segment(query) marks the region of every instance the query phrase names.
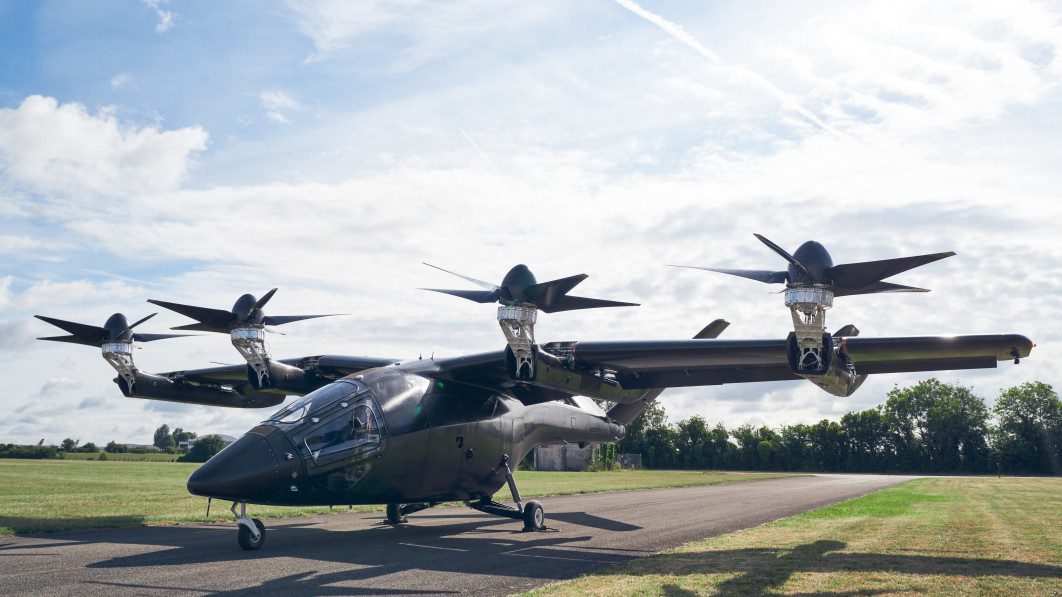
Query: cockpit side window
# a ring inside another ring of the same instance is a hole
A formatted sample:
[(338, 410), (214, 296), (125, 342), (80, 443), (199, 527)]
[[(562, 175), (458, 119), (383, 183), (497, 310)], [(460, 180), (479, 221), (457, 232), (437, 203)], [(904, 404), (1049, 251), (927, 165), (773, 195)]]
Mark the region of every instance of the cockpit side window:
[(323, 457), (341, 452), (347, 453), (351, 456), (375, 450), (379, 446), (382, 435), (378, 417), (370, 400), (366, 399), (354, 405), (351, 410), (343, 412), (310, 432), (305, 439), (305, 444), (315, 462), (320, 464)]

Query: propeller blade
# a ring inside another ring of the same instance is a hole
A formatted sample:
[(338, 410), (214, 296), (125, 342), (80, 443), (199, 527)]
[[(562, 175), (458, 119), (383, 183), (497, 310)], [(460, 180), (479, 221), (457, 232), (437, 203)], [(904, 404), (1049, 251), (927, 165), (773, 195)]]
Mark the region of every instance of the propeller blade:
[(854, 337), (859, 335), (860, 331), (854, 324), (848, 324), (835, 331), (832, 335), (833, 338)]
[(227, 328), (217, 327), (201, 323), (197, 323), (195, 324), (188, 324), (171, 328), (172, 330), (193, 331), (200, 331), (222, 333), (228, 333)]
[(71, 343), (98, 347), (102, 346), (102, 342), (95, 342), (83, 339), (77, 336), (69, 335), (71, 336), (40, 337), (36, 339), (41, 340)]
[(809, 278), (814, 278), (806, 268), (806, 267), (797, 260), (790, 254), (782, 248), (765, 237), (755, 232), (754, 236), (774, 251), (784, 258)]
[(214, 329), (207, 331), (218, 331), (227, 332), (232, 315), (229, 311), (194, 306), (168, 302), (148, 298), (148, 302), (176, 312), (196, 320)]
[(716, 319), (706, 326), (692, 338), (695, 339), (715, 339), (731, 324), (724, 319)]
[(635, 306), (639, 306), (638, 303), (623, 302), (574, 296), (564, 295), (555, 300), (548, 308), (540, 305), (539, 308), (542, 312), (551, 313), (582, 309), (612, 307)]
[(39, 315), (35, 315), (35, 317), (62, 329), (79, 338), (88, 342), (94, 342), (97, 344), (89, 344), (98, 346), (105, 340), (108, 334), (104, 328), (77, 323)]
[(903, 292), (930, 292), (929, 289), (920, 288), (879, 281), (859, 288), (835, 288), (834, 297), (880, 293)]
[(194, 335), (182, 334), (155, 334), (133, 333), (133, 340), (137, 342), (150, 342), (165, 339), (183, 337), (190, 337)]
[(756, 270), (743, 270), (688, 266), (673, 265), (670, 267), (676, 267), (703, 270), (727, 274), (746, 278), (766, 283), (782, 283), (786, 282), (786, 271)]
[(539, 283), (528, 287), (525, 290), (526, 295), (534, 301), (543, 310), (555, 304), (557, 300), (564, 296), (576, 286), (588, 277), (587, 273), (577, 275), (555, 280)]
[(157, 313), (151, 313), (151, 314), (132, 324), (127, 327), (122, 333), (132, 330), (132, 329), (150, 319), (157, 315)]
[(263, 318), (263, 325), (276, 326), (298, 321), (316, 318), (336, 316), (344, 314), (322, 314), (318, 315), (302, 315), (280, 316), (267, 316)]
[(424, 290), (452, 295), (479, 303), (488, 303), (495, 302), (498, 298), (497, 290), (492, 291), (480, 290), (455, 290), (427, 288), (419, 288)]
[(251, 311), (252, 314), (257, 312), (261, 310), (269, 301), (277, 291), (279, 289), (275, 288), (269, 291), (258, 300), (253, 307)]
[(447, 270), (437, 266), (422, 261), (423, 264), (458, 277), (491, 291), (497, 290), (499, 286), (461, 274)]
[(953, 251), (939, 253), (875, 261), (835, 265), (829, 272), (836, 287), (854, 289), (866, 286), (905, 271), (955, 255)]

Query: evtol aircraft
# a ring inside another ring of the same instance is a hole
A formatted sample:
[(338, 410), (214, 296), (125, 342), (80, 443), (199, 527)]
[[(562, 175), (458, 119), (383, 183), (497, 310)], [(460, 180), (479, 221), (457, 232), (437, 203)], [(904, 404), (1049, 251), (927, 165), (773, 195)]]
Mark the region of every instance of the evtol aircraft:
[[(155, 314), (131, 324), (119, 313), (99, 327), (39, 316), (70, 334), (41, 339), (97, 346), (119, 375), (114, 379), (124, 396), (221, 407), (262, 408), (280, 405), (289, 395), (300, 395), (198, 468), (186, 482), (191, 494), (231, 501), (241, 547), (252, 551), (264, 545), (264, 523), (247, 515), (247, 504), (296, 505), (384, 504), (388, 523), (404, 524), (409, 514), (446, 502), (461, 501), (478, 511), (522, 521), (525, 531), (543, 530), (546, 516), (538, 500), (522, 501), (511, 470), (536, 446), (563, 443), (584, 445), (621, 439), (630, 423), (666, 388), (805, 379), (833, 395), (849, 396), (872, 374), (997, 367), (997, 362), (1027, 358), (1035, 344), (1019, 334), (864, 338), (853, 324), (827, 333), (824, 316), (837, 296), (926, 290), (882, 281), (898, 273), (953, 255), (949, 253), (835, 265), (823, 245), (810, 240), (791, 254), (765, 238), (756, 236), (789, 263), (786, 270), (717, 270), (762, 282), (785, 284), (784, 297), (795, 327), (782, 339), (717, 339), (729, 323), (717, 319), (690, 339), (650, 341), (558, 341), (538, 344), (533, 333), (538, 314), (635, 304), (569, 295), (585, 274), (540, 283), (525, 265), (515, 265), (498, 285), (457, 274), (479, 290), (427, 289), (482, 303), (498, 303), (497, 320), (507, 341), (504, 349), (450, 358), (403, 360), (379, 357), (320, 355), (275, 360), (264, 342), (268, 328), (322, 315), (269, 316), (263, 311), (276, 289), (259, 298), (245, 293), (229, 311), (153, 300), (148, 301), (196, 320), (175, 330), (226, 333), (247, 363), (154, 374), (138, 370), (132, 359), (133, 344), (171, 338), (176, 334), (143, 334), (132, 330)], [(515, 505), (494, 501), (493, 496), (507, 484)]]

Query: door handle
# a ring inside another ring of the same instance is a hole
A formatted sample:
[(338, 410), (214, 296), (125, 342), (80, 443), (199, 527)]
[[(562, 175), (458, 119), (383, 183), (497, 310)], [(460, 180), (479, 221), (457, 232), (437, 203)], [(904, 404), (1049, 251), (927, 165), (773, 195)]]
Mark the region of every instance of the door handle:
[(463, 436), (456, 436), (456, 446), (459, 448), (463, 447)]

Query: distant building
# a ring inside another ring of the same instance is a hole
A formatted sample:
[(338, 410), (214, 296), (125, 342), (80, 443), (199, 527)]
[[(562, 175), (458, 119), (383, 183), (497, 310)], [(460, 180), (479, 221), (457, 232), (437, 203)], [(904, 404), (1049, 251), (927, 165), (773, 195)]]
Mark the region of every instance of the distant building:
[[(178, 443), (178, 448), (182, 450), (189, 450), (196, 442), (200, 438), (191, 438), (187, 440), (183, 440)], [(226, 446), (236, 441), (237, 438), (227, 435), (221, 434), (217, 434), (222, 440)], [(208, 435), (214, 435), (213, 433)]]
[(591, 445), (581, 448), (574, 444), (566, 445), (562, 444), (536, 447), (534, 451), (534, 468), (538, 471), (585, 471), (592, 462), (595, 446)]
[(146, 444), (125, 443), (123, 444), (118, 444), (129, 450), (143, 450), (155, 452), (161, 452), (162, 450), (154, 445)]

